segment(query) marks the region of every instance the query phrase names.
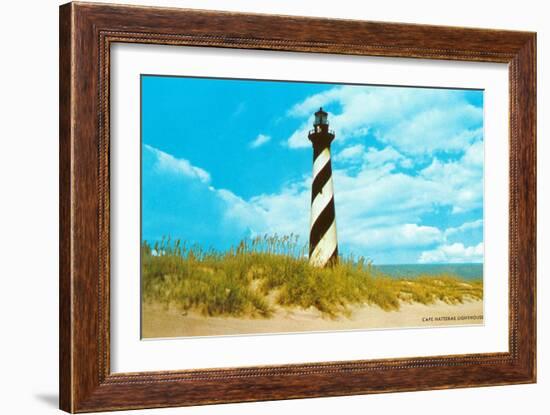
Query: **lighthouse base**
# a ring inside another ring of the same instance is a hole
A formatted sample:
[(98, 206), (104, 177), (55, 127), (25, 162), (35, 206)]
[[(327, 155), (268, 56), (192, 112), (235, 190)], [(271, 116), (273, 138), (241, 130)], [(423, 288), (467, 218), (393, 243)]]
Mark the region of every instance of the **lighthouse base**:
[(318, 267), (323, 267), (333, 265), (337, 263), (338, 257), (337, 235), (336, 230), (336, 223), (334, 220), (332, 224), (310, 253), (309, 263), (313, 266)]

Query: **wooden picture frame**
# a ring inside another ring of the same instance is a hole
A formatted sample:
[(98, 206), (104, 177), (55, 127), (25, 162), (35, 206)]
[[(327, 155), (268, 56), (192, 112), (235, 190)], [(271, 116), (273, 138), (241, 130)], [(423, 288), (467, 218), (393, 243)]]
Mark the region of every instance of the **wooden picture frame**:
[[(536, 381), (536, 33), (358, 21), (81, 3), (70, 3), (60, 7), (60, 405), (61, 409), (70, 412), (83, 412), (329, 396), (526, 383)], [(110, 373), (109, 272), (110, 268), (109, 173), (109, 94), (110, 46), (117, 42), (305, 52), (505, 63), (509, 65), (510, 178), (509, 199), (509, 352), (395, 359), (294, 364), (276, 366), (135, 373)]]

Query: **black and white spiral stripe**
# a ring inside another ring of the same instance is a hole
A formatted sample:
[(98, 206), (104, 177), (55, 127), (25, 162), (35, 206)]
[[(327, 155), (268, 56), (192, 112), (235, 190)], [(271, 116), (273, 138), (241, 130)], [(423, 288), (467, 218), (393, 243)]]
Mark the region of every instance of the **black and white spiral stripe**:
[(313, 177), (311, 205), (310, 238), (309, 249), (310, 262), (312, 265), (322, 267), (337, 261), (338, 253), (335, 213), (334, 195), (330, 151), (329, 145), (319, 149), (314, 147)]

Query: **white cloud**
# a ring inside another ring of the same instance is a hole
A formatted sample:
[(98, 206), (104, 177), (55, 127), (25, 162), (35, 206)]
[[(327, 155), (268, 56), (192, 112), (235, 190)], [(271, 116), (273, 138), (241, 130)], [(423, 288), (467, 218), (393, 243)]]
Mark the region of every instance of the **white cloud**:
[(445, 229), (445, 237), (447, 238), (453, 236), (457, 234), (460, 234), (470, 230), (478, 229), (483, 227), (483, 219), (479, 219), (479, 220), (472, 221), (470, 222), (466, 222), (461, 225), (457, 227), (453, 227)]
[(381, 166), (387, 163), (397, 164), (403, 167), (411, 167), (412, 161), (405, 157), (391, 146), (388, 146), (380, 150), (371, 147), (365, 155), (364, 160), (367, 165), (367, 168), (373, 168)]
[(289, 184), (278, 193), (257, 195), (249, 199), (245, 200), (225, 189), (215, 190), (220, 197), (226, 204), (225, 220), (237, 222), (252, 234), (271, 234), (288, 235), (293, 233), (301, 236), (304, 244), (307, 240), (308, 236), (306, 232), (309, 226), (309, 194), (310, 180), (306, 178), (304, 182)]
[(357, 145), (347, 146), (334, 156), (336, 162), (347, 163), (363, 163), (363, 168), (370, 170), (385, 166), (390, 167), (400, 166), (406, 168), (412, 167), (412, 161), (408, 158), (407, 158), (390, 146), (379, 149), (371, 147), (367, 150), (363, 144), (355, 144)]
[(484, 131), (480, 128), (465, 129), (462, 118), (469, 117), (473, 120), (480, 120), (481, 114), (478, 115), (479, 109), (470, 105), (465, 105), (450, 109), (432, 109), (400, 122), (386, 130), (379, 130), (376, 137), (381, 141), (395, 146), (408, 154), (432, 154), (435, 150), (446, 151), (459, 151), (474, 141), (482, 137)]
[(308, 147), (307, 133), (313, 123), (312, 114), (321, 106), (326, 106), (334, 103), (339, 104), (341, 111), (337, 114), (329, 114), (330, 125), (336, 132), (335, 146), (355, 136), (362, 136), (371, 131), (378, 140), (389, 145), (406, 154), (431, 154), (435, 151), (458, 151), (481, 137), (483, 133), (481, 127), (483, 116), (482, 109), (472, 105), (457, 91), (424, 88), (345, 86), (339, 86), (309, 97), (292, 107), (287, 115), (299, 118), (308, 118), (289, 138), (287, 142), (289, 147), (294, 148)]
[[(404, 224), (408, 221), (417, 222), (419, 217), (439, 206), (450, 206), (454, 212), (465, 212), (482, 206), (483, 188), (483, 172), (481, 166), (471, 163), (473, 150), (467, 151), (465, 156), (455, 161), (442, 162), (436, 159), (418, 174), (407, 174), (394, 171), (395, 165), (407, 159), (389, 146), (382, 150), (371, 149), (363, 154), (363, 159), (367, 159), (358, 172), (354, 174), (345, 169), (334, 170), (335, 194), (337, 206), (342, 206), (340, 214), (349, 215), (357, 218), (400, 213)], [(479, 149), (482, 146), (472, 145)]]
[(168, 172), (174, 174), (182, 175), (191, 178), (197, 179), (204, 183), (209, 183), (211, 178), (209, 173), (202, 168), (192, 165), (188, 160), (175, 157), (152, 146), (145, 144), (144, 149), (152, 154), (155, 158), (154, 168), (162, 172)]
[(296, 149), (297, 148), (307, 148), (311, 147), (311, 143), (308, 139), (308, 135), (309, 131), (313, 128), (313, 124), (314, 118), (312, 114), (307, 121), (303, 122), (299, 128), (292, 134), (286, 142), (286, 145), (290, 148)]
[(295, 117), (300, 117), (307, 116), (318, 110), (322, 106), (340, 99), (344, 92), (346, 87), (336, 87), (331, 89), (308, 97), (300, 103), (296, 104), (288, 111), (287, 115)]
[(365, 148), (363, 144), (358, 144), (346, 147), (334, 156), (336, 160), (343, 160), (348, 161), (359, 160), (363, 158), (365, 152)]
[(437, 189), (437, 193), (434, 193), (433, 197), (439, 199), (439, 203), (453, 206), (453, 213), (459, 213), (481, 207), (483, 202), (483, 142), (476, 142), (467, 148), (463, 156), (456, 161), (442, 162), (438, 159), (434, 158), (431, 164), (420, 172), (420, 177), (434, 184)]
[(271, 140), (271, 137), (267, 135), (261, 134), (260, 134), (250, 143), (250, 147), (253, 148), (257, 148), (265, 144)]
[(483, 261), (483, 243), (481, 242), (474, 246), (465, 246), (461, 243), (456, 243), (448, 245), (442, 245), (433, 250), (425, 251), (420, 255), (418, 262), (423, 263), (458, 263), (481, 262)]
[(390, 247), (393, 249), (404, 248), (420, 248), (433, 245), (442, 241), (442, 233), (438, 228), (429, 226), (421, 226), (411, 223), (401, 224), (390, 226), (371, 226), (368, 222), (353, 228), (347, 226), (339, 232), (343, 239), (342, 242), (346, 244), (364, 249), (382, 249)]

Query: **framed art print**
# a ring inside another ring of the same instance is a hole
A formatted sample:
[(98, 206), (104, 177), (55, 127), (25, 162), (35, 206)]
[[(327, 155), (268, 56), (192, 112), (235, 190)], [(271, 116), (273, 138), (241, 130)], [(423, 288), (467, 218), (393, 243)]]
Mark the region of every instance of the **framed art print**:
[(535, 382), (535, 205), (535, 37), (534, 33), (125, 6), (72, 3), (60, 7), (60, 82), (60, 246), (60, 407), (68, 412), (78, 412), (522, 383)]
[(483, 323), (483, 91), (476, 90), (185, 77), (142, 75), (141, 220), (142, 338), (409, 327)]

